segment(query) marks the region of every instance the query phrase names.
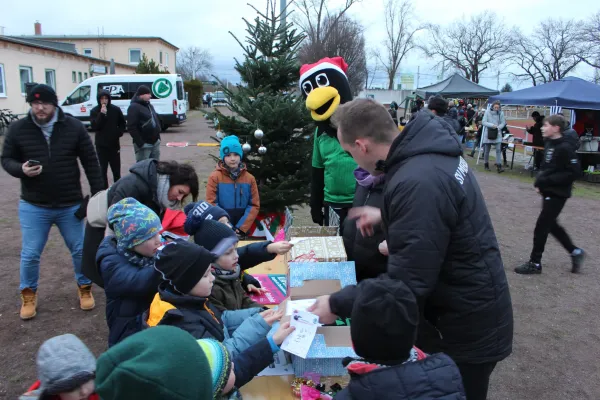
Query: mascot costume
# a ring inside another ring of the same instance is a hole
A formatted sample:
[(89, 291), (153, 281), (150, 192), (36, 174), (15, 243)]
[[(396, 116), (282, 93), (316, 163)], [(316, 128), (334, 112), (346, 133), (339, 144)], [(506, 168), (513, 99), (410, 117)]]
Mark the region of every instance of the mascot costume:
[(310, 207), (313, 222), (320, 225), (342, 227), (348, 211), (352, 207), (356, 186), (356, 180), (353, 172), (357, 165), (351, 156), (343, 150), (337, 138), (337, 129), (331, 125), (330, 119), (339, 105), (352, 100), (352, 94), (346, 73), (348, 66), (341, 57), (320, 59), (317, 63), (303, 65), (300, 70), (300, 79), (299, 86), (306, 100), (306, 105), (317, 127), (315, 133), (312, 160), (312, 173)]

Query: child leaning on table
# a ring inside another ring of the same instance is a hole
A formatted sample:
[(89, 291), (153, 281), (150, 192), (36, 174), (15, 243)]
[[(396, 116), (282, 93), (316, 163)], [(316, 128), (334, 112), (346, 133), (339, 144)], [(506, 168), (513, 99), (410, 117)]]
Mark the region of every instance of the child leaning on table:
[(221, 312), (209, 301), (214, 279), (211, 270), (211, 263), (216, 260), (224, 247), (228, 248), (230, 244), (221, 244), (214, 254), (200, 246), (183, 240), (178, 240), (162, 246), (155, 258), (155, 267), (161, 275), (163, 280), (149, 309), (144, 315), (143, 320), (148, 328), (160, 325), (169, 325), (178, 327), (188, 332), (197, 339), (212, 338), (224, 343), (234, 358), (249, 347), (261, 341), (272, 341), (272, 338), (267, 336), (272, 324), (283, 317), (283, 312), (270, 310), (261, 312), (260, 308)]

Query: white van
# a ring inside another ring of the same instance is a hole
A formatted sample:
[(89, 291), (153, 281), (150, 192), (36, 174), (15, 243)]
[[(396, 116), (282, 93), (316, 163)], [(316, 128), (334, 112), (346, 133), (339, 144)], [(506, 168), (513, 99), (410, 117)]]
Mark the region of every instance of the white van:
[(111, 93), (111, 103), (121, 108), (123, 114), (127, 119), (127, 109), (139, 86), (144, 85), (150, 88), (152, 92), (151, 102), (160, 119), (164, 131), (170, 126), (182, 124), (186, 119), (187, 102), (184, 91), (183, 81), (180, 75), (174, 74), (134, 74), (132, 75), (110, 75), (94, 76), (80, 83), (60, 104), (65, 114), (71, 115), (86, 124), (90, 125), (90, 110), (98, 104), (97, 97), (99, 91), (106, 90)]

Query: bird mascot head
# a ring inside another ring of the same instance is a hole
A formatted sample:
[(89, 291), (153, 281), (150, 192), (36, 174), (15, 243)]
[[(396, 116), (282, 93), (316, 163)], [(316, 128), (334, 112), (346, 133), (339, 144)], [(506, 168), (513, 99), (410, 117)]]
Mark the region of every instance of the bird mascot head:
[(352, 95), (348, 79), (346, 75), (348, 66), (341, 56), (340, 57), (324, 58), (315, 63), (302, 65), (300, 71), (300, 80), (299, 85), (303, 95), (306, 100), (306, 107), (310, 110), (312, 119), (315, 121), (319, 133), (327, 132), (329, 134), (336, 135), (336, 130), (330, 125), (330, 118), (337, 109), (339, 105), (352, 100)]

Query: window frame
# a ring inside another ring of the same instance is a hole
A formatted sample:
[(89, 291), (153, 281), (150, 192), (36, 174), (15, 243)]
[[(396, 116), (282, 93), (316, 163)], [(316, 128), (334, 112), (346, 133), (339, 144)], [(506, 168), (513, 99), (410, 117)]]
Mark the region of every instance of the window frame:
[(78, 74), (78, 83), (84, 82), (83, 81), (83, 75), (81, 71), (79, 71)]
[(77, 73), (76, 71), (72, 71), (72, 83), (77, 83)]
[(169, 53), (167, 52), (165, 52), (165, 67), (167, 67), (168, 69), (169, 63)]
[(21, 75), (21, 70), (25, 70), (29, 71), (29, 75), (30, 81), (25, 83), (29, 83), (30, 83), (34, 82), (33, 75), (33, 67), (29, 66), (21, 65), (19, 65), (19, 73), (21, 88), (22, 89), (21, 94), (26, 97), (26, 90), (25, 85), (26, 84), (22, 82)]
[(84, 72), (84, 80), (87, 80), (88, 78), (89, 77), (87, 72)]
[[(51, 86), (56, 92), (56, 70), (54, 69), (45, 69), (45, 81), (48, 86)], [(49, 77), (47, 75), (49, 71), (50, 73), (51, 71), (53, 80), (52, 84), (49, 83), (47, 78)]]
[(5, 74), (5, 68), (3, 63), (0, 63), (0, 83), (3, 91), (1, 92), (0, 93), (0, 98), (6, 98), (7, 96), (7, 92)]
[[(92, 57), (93, 53), (93, 49), (91, 48), (83, 48), (83, 55), (90, 57)], [(89, 51), (89, 54), (86, 54), (86, 51)]]
[(163, 65), (163, 52), (161, 49), (159, 52), (159, 64), (162, 65)]
[[(129, 64), (134, 65), (138, 65), (141, 61), (143, 56), (142, 49), (140, 48), (130, 48), (129, 51)], [(135, 62), (132, 62), (132, 60), (131, 55), (132, 51), (138, 51), (139, 53), (139, 61)]]

